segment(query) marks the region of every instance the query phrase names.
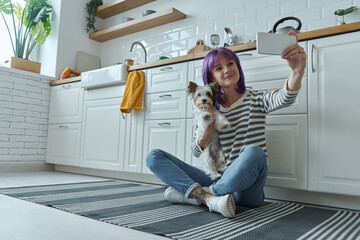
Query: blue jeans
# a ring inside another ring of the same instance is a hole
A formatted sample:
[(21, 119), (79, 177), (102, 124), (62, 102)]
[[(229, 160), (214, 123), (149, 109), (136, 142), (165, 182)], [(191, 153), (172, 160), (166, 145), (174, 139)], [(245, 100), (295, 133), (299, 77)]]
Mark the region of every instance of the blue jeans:
[(212, 180), (205, 172), (180, 160), (167, 152), (157, 149), (153, 149), (148, 155), (146, 159), (146, 163), (148, 167), (160, 180), (188, 197), (193, 190), (198, 187), (210, 187), (210, 191), (213, 195), (220, 196), (232, 193), (234, 196), (236, 204), (246, 206), (255, 207), (261, 205), (265, 198), (263, 189), (266, 181), (268, 171), (267, 166), (267, 158), (265, 153), (260, 147), (253, 145), (249, 145), (241, 150), (239, 157), (226, 169), (221, 178), (217, 181)]

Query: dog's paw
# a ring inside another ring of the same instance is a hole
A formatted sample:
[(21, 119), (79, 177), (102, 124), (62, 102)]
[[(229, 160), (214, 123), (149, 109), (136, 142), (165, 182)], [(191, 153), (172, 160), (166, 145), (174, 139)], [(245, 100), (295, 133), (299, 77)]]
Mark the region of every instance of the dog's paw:
[(217, 172), (212, 172), (210, 175), (211, 179), (214, 180), (219, 180), (221, 178), (221, 174), (220, 174)]
[(220, 122), (218, 125), (218, 130), (221, 131), (228, 129), (230, 127), (230, 123), (227, 121), (223, 121), (225, 122)]
[(212, 115), (209, 113), (203, 115), (203, 120), (206, 121), (212, 121)]

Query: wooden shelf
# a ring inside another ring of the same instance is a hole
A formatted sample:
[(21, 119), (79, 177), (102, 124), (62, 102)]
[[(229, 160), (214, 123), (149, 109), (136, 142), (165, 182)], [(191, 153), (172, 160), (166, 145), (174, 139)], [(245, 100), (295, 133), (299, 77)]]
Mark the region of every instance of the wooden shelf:
[(104, 19), (115, 15), (132, 9), (146, 4), (154, 1), (156, 0), (117, 0), (110, 2), (100, 6), (97, 9), (96, 15), (101, 18)]
[(96, 41), (101, 42), (107, 41), (116, 38), (134, 33), (155, 27), (172, 22), (182, 19), (186, 18), (186, 15), (174, 8), (170, 8), (163, 11), (158, 12), (127, 22), (111, 27), (102, 29), (94, 32), (89, 35), (89, 38)]

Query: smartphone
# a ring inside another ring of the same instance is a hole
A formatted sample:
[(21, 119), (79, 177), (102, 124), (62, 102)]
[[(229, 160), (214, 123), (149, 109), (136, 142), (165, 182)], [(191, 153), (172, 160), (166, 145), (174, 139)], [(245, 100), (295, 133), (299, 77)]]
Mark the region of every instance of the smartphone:
[(258, 53), (263, 54), (282, 55), (283, 51), (288, 47), (294, 44), (296, 44), (296, 36), (292, 35), (279, 34), (260, 32), (258, 32), (256, 38), (256, 44), (258, 52)]

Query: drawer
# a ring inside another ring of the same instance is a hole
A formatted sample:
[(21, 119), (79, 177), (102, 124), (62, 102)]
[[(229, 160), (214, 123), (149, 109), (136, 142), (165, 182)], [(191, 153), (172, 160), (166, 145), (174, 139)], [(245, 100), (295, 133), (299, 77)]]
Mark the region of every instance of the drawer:
[[(285, 108), (280, 109), (270, 113), (271, 115), (288, 114), (307, 113), (307, 79), (305, 76), (302, 81), (302, 85), (299, 93), (295, 101), (292, 105)], [(286, 80), (282, 79), (280, 80), (276, 80), (261, 82), (249, 82), (251, 83), (246, 82), (247, 89), (248, 88), (250, 88), (254, 90), (268, 90), (279, 89), (283, 87), (285, 83)]]
[(165, 92), (183, 89), (186, 89), (187, 85), (187, 80), (188, 62), (176, 64), (149, 69), (148, 72), (146, 90), (147, 93), (152, 93)]
[(149, 120), (150, 119), (166, 119), (185, 118), (186, 114), (187, 94), (185, 90), (181, 91), (164, 93), (150, 94), (146, 96), (145, 107), (146, 111), (145, 115), (145, 119)]
[[(266, 55), (260, 54), (255, 50), (251, 51), (243, 52), (236, 53), (239, 57), (240, 61), (245, 77), (246, 82), (257, 82), (268, 81), (276, 79), (286, 79), (290, 75), (291, 71), (290, 67), (288, 65), (287, 61), (283, 59), (278, 55)], [(305, 51), (307, 50), (307, 42), (301, 42), (300, 46), (304, 47)], [(307, 76), (307, 69), (305, 69), (305, 76)]]
[(72, 83), (51, 87), (50, 105), (49, 116), (49, 123), (72, 123), (81, 122), (82, 117), (83, 99), (84, 92), (82, 88), (80, 88), (80, 82)]

